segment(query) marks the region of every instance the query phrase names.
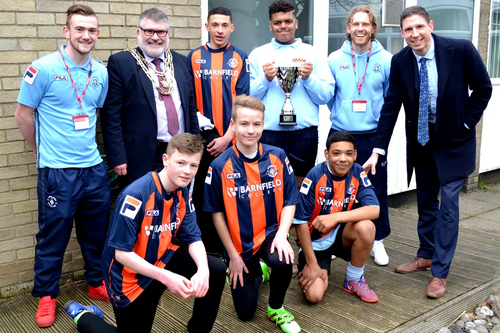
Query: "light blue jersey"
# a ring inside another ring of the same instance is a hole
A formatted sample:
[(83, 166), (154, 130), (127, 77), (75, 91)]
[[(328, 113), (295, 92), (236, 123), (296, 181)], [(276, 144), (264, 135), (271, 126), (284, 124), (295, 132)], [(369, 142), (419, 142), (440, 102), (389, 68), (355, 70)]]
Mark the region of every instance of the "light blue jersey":
[[(262, 100), (265, 105), (265, 111), (264, 129), (275, 131), (293, 131), (319, 125), (319, 105), (326, 104), (333, 96), (335, 87), (334, 80), (326, 62), (326, 58), (319, 55), (313, 46), (303, 43), (299, 37), (292, 45), (283, 45), (276, 42), (274, 37), (271, 42), (253, 50), (249, 56), (250, 66), (250, 94)], [(263, 64), (273, 61), (277, 67), (279, 63), (298, 65), (305, 62), (312, 62), (313, 70), (307, 80), (300, 80), (293, 90), (290, 97), (296, 116), (297, 126), (279, 126), (281, 110), (285, 101), (285, 94), (277, 82), (277, 78), (270, 82), (266, 79), (263, 69)]]
[[(92, 59), (92, 69), (89, 83), (81, 103), (81, 115), (89, 115), (89, 128), (75, 131), (75, 123), (72, 117), (80, 115), (79, 104), (70, 77), (59, 52), (54, 52), (34, 61), (28, 68), (24, 75), (17, 101), (21, 104), (35, 109), (36, 144), (38, 153), (37, 158), (37, 168), (80, 168), (91, 167), (102, 162), (95, 139), (97, 118), (96, 109), (102, 107), (108, 90), (108, 75), (105, 66)], [(80, 97), (84, 90), (89, 76), (91, 56), (83, 66), (76, 65), (66, 53), (64, 49), (67, 45), (62, 45), (60, 49), (69, 68)]]
[[(346, 40), (340, 50), (331, 53), (328, 59), (328, 65), (335, 79), (335, 96), (328, 104), (331, 114), (332, 128), (336, 130), (345, 130), (355, 134), (372, 133), (376, 131), (381, 110), (388, 90), (391, 61), (392, 55), (375, 39), (371, 44), (371, 53), (368, 61), (369, 50), (360, 55), (353, 51), (356, 74), (354, 74), (353, 59), (351, 52), (352, 43)], [(352, 102), (357, 100), (366, 101), (366, 112), (355, 112)], [(359, 94), (358, 86), (362, 81), (361, 94)]]

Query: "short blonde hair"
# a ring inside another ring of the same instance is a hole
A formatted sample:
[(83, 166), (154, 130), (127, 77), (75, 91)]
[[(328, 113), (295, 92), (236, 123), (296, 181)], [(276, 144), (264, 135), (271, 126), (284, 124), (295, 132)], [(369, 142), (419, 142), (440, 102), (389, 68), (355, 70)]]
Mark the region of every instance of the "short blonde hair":
[(254, 110), (261, 111), (263, 114), (265, 110), (265, 106), (261, 100), (255, 97), (247, 95), (239, 95), (234, 101), (231, 117), (233, 121), (236, 121), (239, 110), (243, 108), (246, 108)]

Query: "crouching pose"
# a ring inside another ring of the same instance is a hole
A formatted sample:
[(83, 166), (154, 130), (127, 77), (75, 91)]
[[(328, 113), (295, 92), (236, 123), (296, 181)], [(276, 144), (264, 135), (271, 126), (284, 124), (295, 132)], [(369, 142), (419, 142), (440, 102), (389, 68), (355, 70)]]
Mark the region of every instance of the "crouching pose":
[[(225, 281), (226, 265), (219, 259), (211, 256), (207, 256), (196, 221), (194, 206), (186, 188), (195, 175), (203, 152), (203, 143), (197, 136), (183, 132), (173, 137), (167, 148), (167, 153), (163, 155), (163, 169), (159, 172), (149, 172), (124, 189), (117, 199), (112, 216), (103, 256), (103, 266), (106, 286), (115, 315), (117, 328), (103, 321), (101, 312), (93, 306), (85, 307), (75, 302), (68, 302), (65, 307), (68, 314), (72, 316), (77, 324), (80, 333), (111, 333), (120, 332), (147, 333), (151, 331), (158, 303), (166, 287), (175, 295), (184, 298), (195, 298), (192, 317), (187, 324), (187, 332), (210, 332), (216, 318)], [(177, 237), (182, 246), (174, 245), (173, 238)]]
[[(360, 165), (353, 163), (356, 158), (355, 139), (348, 131), (338, 131), (328, 137), (325, 153), (326, 161), (315, 166), (308, 174), (300, 187), (301, 199), (293, 222), (296, 226), (297, 235), (301, 249), (299, 253), (298, 267), (299, 271), (299, 283), (307, 300), (312, 303), (320, 302), (328, 286), (332, 254), (349, 262), (343, 288), (346, 292), (355, 294), (366, 302), (378, 302), (378, 297), (364, 280), (364, 267), (373, 245), (376, 230), (372, 221), (379, 216), (378, 202), (368, 177)], [(353, 208), (355, 201), (359, 202), (361, 207)]]
[(299, 198), (294, 172), (283, 150), (259, 143), (264, 126), (264, 104), (255, 97), (241, 95), (235, 98), (230, 127), (236, 134), (237, 142), (218, 157), (209, 168), (205, 182), (204, 210), (212, 212), (215, 225), (229, 259), (229, 278), (234, 305), (239, 319), (246, 321), (254, 316), (256, 310), (260, 286), (263, 280), (259, 259), (263, 259), (271, 268), (269, 305), (267, 311), (269, 319), (277, 324), (285, 332), (300, 332), (300, 328), (292, 316), (283, 306), (285, 295), (291, 281), (294, 258), (294, 253), (287, 239), (288, 234)]

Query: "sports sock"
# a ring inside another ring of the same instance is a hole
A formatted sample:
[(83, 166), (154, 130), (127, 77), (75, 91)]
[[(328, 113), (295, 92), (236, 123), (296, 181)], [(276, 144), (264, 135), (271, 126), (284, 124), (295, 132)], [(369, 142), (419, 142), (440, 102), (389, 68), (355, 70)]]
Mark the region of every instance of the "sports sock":
[(347, 268), (346, 279), (349, 281), (359, 281), (364, 272), (364, 268), (365, 266), (360, 267), (356, 267), (351, 264), (351, 262), (350, 261)]

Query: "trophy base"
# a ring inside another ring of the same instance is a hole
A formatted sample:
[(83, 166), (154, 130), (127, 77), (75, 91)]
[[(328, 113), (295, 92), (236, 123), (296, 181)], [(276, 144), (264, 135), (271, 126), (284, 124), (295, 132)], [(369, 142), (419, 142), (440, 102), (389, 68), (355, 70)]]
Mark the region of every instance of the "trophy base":
[(282, 126), (293, 126), (297, 125), (296, 118), (296, 114), (292, 114), (288, 115), (281, 114), (280, 117), (280, 121), (279, 125)]

